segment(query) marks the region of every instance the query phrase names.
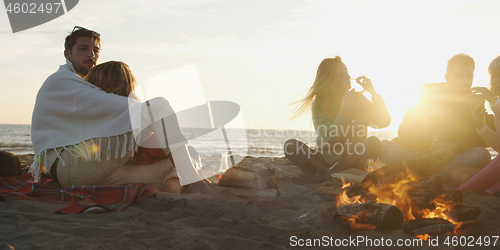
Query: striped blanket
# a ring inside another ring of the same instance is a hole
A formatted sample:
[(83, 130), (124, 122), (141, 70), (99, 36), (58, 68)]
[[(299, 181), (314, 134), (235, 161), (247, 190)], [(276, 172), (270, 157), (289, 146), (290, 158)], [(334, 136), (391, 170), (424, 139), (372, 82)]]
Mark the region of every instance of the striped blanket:
[(110, 211), (126, 208), (134, 203), (158, 193), (159, 188), (148, 184), (138, 184), (106, 186), (105, 185), (97, 186), (70, 186), (63, 188), (58, 187), (53, 184), (51, 179), (43, 178), (37, 183), (33, 181), (33, 177), (29, 174), (25, 174), (15, 177), (0, 177), (0, 195), (7, 199), (31, 200), (67, 204), (68, 206), (55, 212), (62, 214), (81, 213), (92, 207), (100, 207)]

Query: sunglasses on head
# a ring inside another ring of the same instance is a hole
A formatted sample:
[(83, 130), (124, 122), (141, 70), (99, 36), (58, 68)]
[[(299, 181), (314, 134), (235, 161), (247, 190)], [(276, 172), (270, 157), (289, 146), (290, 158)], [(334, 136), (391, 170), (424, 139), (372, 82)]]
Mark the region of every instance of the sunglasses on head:
[(88, 29), (80, 26), (74, 26), (74, 27), (71, 33), (72, 34), (76, 31), (80, 30), (89, 31), (94, 33), (98, 36), (100, 37), (100, 34), (98, 32), (91, 30)]

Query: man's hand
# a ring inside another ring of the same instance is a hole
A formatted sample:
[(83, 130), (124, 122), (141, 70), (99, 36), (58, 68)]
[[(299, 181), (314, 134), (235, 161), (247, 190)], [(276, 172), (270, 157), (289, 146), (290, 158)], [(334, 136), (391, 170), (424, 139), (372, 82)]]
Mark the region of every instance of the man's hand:
[(442, 148), (447, 148), (451, 149), (455, 154), (458, 149), (458, 146), (454, 143), (438, 141), (434, 141), (430, 149), (431, 151), (435, 151)]

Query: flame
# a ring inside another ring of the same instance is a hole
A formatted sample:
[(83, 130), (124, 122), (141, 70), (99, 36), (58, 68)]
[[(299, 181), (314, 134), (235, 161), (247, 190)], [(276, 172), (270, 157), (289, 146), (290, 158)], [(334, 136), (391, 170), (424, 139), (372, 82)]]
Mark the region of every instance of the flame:
[(426, 235), (417, 235), (414, 237), (427, 241), (429, 237), (429, 234), (424, 234)]
[[(414, 220), (417, 218), (442, 218), (449, 221), (455, 225), (455, 233), (465, 224), (454, 221), (444, 213), (450, 210), (457, 204), (447, 200), (442, 195), (429, 202), (433, 205), (433, 209), (425, 208), (419, 208), (418, 204), (414, 204), (408, 192), (412, 188), (411, 184), (418, 182), (419, 177), (406, 167), (407, 173), (394, 175), (387, 179), (382, 178), (368, 188), (368, 195), (375, 197), (375, 201), (379, 203), (391, 204), (399, 208), (403, 213), (405, 221)], [(346, 188), (352, 185), (351, 183), (346, 183), (342, 177), (342, 182), (344, 191), (337, 197), (337, 207), (347, 204), (365, 203), (368, 199), (359, 195), (348, 197)], [(374, 225), (365, 224), (357, 218), (342, 218), (350, 225), (352, 229), (374, 229)], [(427, 240), (430, 235), (421, 235), (417, 237)]]
[(352, 204), (361, 203), (365, 201), (361, 201), (361, 197), (362, 196), (358, 195), (352, 197), (348, 197), (346, 188), (350, 187), (353, 184), (349, 183), (346, 183), (343, 177), (341, 177), (341, 180), (343, 185), (341, 189), (345, 190), (340, 194), (340, 195), (336, 197), (337, 204), (337, 208), (345, 204)]
[(341, 189), (344, 189), (351, 186), (351, 183), (346, 183), (343, 177), (341, 177), (341, 180), (343, 185)]
[(372, 230), (376, 228), (376, 226), (372, 224), (364, 223), (358, 223), (359, 218), (355, 216), (351, 217), (348, 217), (342, 216), (342, 220), (343, 220), (350, 225), (351, 228), (355, 230)]

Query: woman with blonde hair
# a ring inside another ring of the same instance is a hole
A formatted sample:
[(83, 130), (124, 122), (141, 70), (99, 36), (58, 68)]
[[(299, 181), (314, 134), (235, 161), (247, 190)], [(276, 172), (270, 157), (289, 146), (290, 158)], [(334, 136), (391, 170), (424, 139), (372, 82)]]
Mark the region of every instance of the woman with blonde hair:
[(376, 91), (370, 79), (364, 76), (358, 77), (355, 81), (362, 86), (371, 96), (371, 101), (351, 88), (351, 78), (345, 65), (339, 56), (324, 59), (319, 65), (313, 85), (306, 93), (304, 97), (293, 104), (297, 105), (293, 117), (298, 118), (311, 110), (314, 127), (317, 133), (316, 144), (316, 149), (312, 150), (303, 143), (295, 139), (288, 140), (284, 146), (285, 156), (305, 173), (304, 178), (323, 180), (331, 173), (352, 167), (357, 168), (363, 168), (368, 159), (376, 159), (380, 151), (381, 144), (379, 139), (375, 137), (367, 138), (367, 127), (382, 128), (387, 127), (391, 120), (390, 115), (383, 99)]
[[(490, 77), (490, 89), (483, 87), (476, 87), (472, 88), (473, 93), (477, 95), (482, 101), (475, 106), (471, 105), (471, 111), (475, 121), (478, 133), (487, 145), (491, 146), (495, 151), (500, 152), (500, 91), (500, 55), (490, 63), (488, 70)], [(451, 179), (457, 183), (463, 184), (456, 189), (461, 191), (466, 190), (471, 190), (488, 194), (492, 194), (493, 192), (500, 191), (500, 158), (497, 156), (492, 162), (482, 169), (476, 168), (465, 168), (452, 171), (451, 175)], [(484, 107), (484, 99), (488, 102), (494, 114), (494, 123), (495, 131), (485, 124), (486, 111)]]
[(116, 61), (110, 61), (98, 65), (92, 68), (90, 72), (83, 78), (88, 82), (89, 82), (105, 91), (105, 92), (127, 97), (137, 86), (136, 81), (128, 65), (122, 62)]

